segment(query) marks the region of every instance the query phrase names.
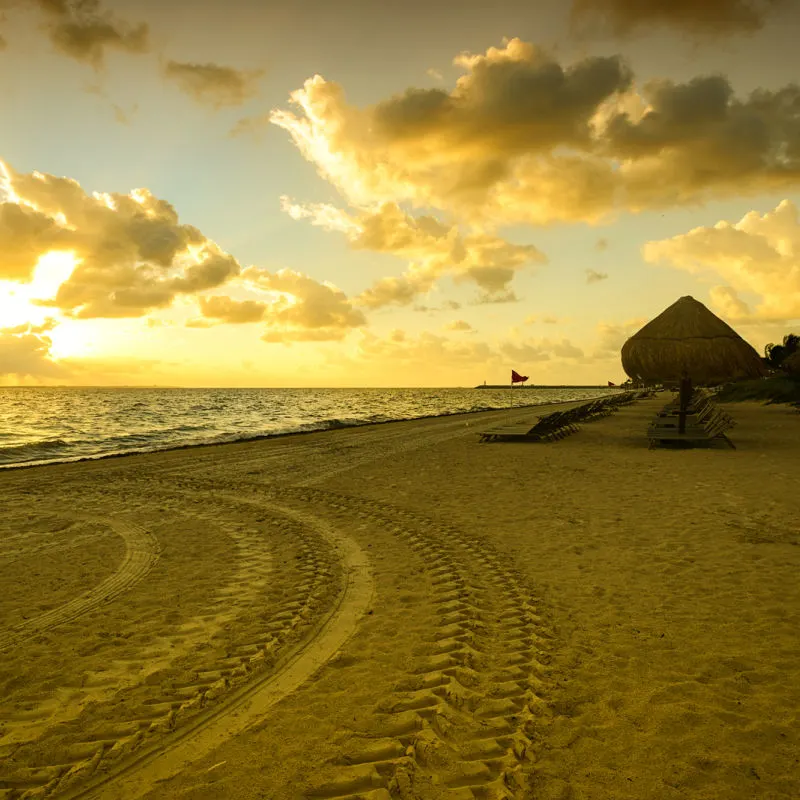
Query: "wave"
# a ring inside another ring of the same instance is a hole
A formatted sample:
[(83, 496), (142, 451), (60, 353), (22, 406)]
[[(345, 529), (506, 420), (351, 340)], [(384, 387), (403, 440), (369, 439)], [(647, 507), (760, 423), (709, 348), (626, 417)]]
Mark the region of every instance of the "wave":
[[(171, 450), (250, 441), (369, 425), (508, 409), (506, 398), (497, 402), (462, 402), (443, 409), (441, 399), (421, 397), (399, 409), (395, 398), (387, 398), (389, 407), (384, 411), (368, 411), (358, 416), (322, 416), (302, 421), (294, 415), (303, 412), (295, 407), (293, 416), (282, 423), (278, 415), (261, 421), (256, 413), (243, 420), (219, 419), (215, 424), (181, 424), (92, 437), (86, 433), (91, 425), (84, 426), (81, 437), (70, 440), (54, 438), (0, 447), (0, 469), (17, 468), (141, 454)], [(515, 408), (555, 404), (596, 397), (599, 393), (578, 397), (572, 392), (559, 392), (557, 399), (539, 395), (529, 398), (534, 402), (514, 403)], [(171, 412), (178, 416), (195, 413), (201, 404), (194, 403), (193, 407)], [(227, 423), (236, 426), (246, 426), (246, 430), (219, 429)], [(150, 415), (139, 415), (139, 423)], [(163, 419), (163, 412), (153, 416)], [(203, 404), (206, 411), (211, 404)]]
[(62, 439), (58, 439), (43, 440), (15, 445), (0, 447), (0, 463), (6, 463), (51, 457), (58, 452), (70, 447), (70, 443)]

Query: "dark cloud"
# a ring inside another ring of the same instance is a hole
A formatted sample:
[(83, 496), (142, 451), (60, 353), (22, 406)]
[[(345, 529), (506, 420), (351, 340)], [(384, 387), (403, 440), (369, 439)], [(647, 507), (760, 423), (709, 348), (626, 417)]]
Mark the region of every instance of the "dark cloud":
[(775, 91), (758, 89), (744, 99), (736, 98), (727, 79), (721, 76), (707, 76), (679, 85), (670, 81), (654, 81), (644, 88), (648, 109), (639, 119), (626, 112), (611, 115), (599, 143), (604, 152), (622, 162), (620, 174), (630, 207), (637, 208), (679, 204), (711, 198), (778, 190), (800, 184), (800, 86), (792, 84)]
[(264, 75), (263, 70), (245, 71), (210, 63), (199, 64), (169, 60), (164, 67), (165, 76), (176, 83), (182, 91), (199, 103), (211, 106), (216, 109), (228, 106), (240, 106), (258, 92), (257, 82)]
[(656, 25), (666, 25), (691, 33), (709, 34), (717, 36), (737, 32), (751, 33), (761, 28), (772, 10), (787, 4), (786, 0), (573, 0), (572, 21), (576, 30), (585, 31), (592, 26), (602, 33), (610, 33), (623, 36), (644, 28), (649, 29)]
[[(459, 62), (469, 70), (451, 93), (438, 89), (411, 89), (376, 106), (372, 115), (378, 136), (390, 146), (404, 142), (418, 143), (431, 136), (462, 153), (477, 146), (510, 153), (548, 149), (556, 145), (583, 143), (589, 139), (589, 121), (601, 103), (612, 95), (629, 88), (632, 74), (620, 57), (587, 58), (565, 68), (547, 53), (532, 46), (520, 43), (511, 48), (512, 52), (490, 50), (485, 56), (462, 57)], [(480, 171), (472, 173), (472, 183), (484, 185), (503, 175), (504, 163), (499, 159), (493, 163), (484, 161)]]
[(99, 0), (27, 0), (42, 9), (47, 18), (45, 27), (55, 48), (73, 59), (90, 64), (96, 68), (102, 68), (107, 48), (111, 48), (134, 53), (143, 53), (149, 49), (149, 32), (147, 24), (131, 24), (114, 18), (112, 14), (103, 9)]

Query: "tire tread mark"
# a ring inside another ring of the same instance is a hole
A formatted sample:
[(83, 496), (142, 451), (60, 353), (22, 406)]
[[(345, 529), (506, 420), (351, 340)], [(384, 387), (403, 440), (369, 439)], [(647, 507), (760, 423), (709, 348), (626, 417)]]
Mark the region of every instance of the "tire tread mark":
[[(442, 611), (438, 627), (426, 655), (420, 655), (407, 680), (375, 709), (384, 722), (381, 742), (364, 737), (364, 749), (344, 755), (340, 771), (328, 782), (307, 788), (306, 797), (345, 800), (383, 791), (387, 797), (416, 800), (435, 777), (443, 797), (480, 799), (521, 797), (526, 790), (523, 768), (536, 751), (533, 739), (544, 704), (546, 647), (548, 637), (530, 595), (517, 575), (487, 546), (448, 525), (396, 507), (309, 488), (280, 487), (280, 496), (374, 521), (404, 541), (425, 560), (436, 606)], [(387, 738), (386, 733), (392, 727), (404, 730), (401, 736)]]
[(83, 516), (83, 520), (109, 525), (124, 541), (126, 550), (121, 564), (113, 574), (92, 589), (58, 607), (21, 623), (0, 634), (0, 651), (29, 639), (55, 627), (74, 620), (106, 602), (110, 602), (129, 590), (146, 577), (159, 559), (160, 547), (154, 535), (135, 524), (111, 517), (105, 519)]
[[(85, 797), (134, 799), (149, 791), (155, 781), (161, 781), (182, 769), (186, 761), (200, 758), (227, 738), (259, 718), (277, 701), (294, 690), (331, 658), (351, 635), (369, 605), (374, 590), (368, 557), (353, 541), (308, 512), (300, 512), (272, 503), (225, 497), (230, 500), (255, 506), (292, 519), (311, 528), (330, 545), (345, 570), (345, 582), (334, 602), (315, 623), (301, 616), (309, 606), (309, 594), (299, 608), (293, 599), (278, 607), (293, 611), (283, 620), (281, 631), (286, 636), (280, 649), (281, 637), (272, 630), (268, 635), (272, 659), (259, 654), (254, 663), (249, 656), (236, 658), (237, 666), (208, 686), (207, 680), (190, 699), (180, 694), (161, 698), (166, 711), (149, 720), (136, 720), (150, 725), (139, 733), (109, 742), (102, 742), (93, 757), (74, 764), (69, 770), (44, 788), (44, 795), (57, 793), (66, 800)], [(313, 547), (307, 547), (309, 561), (323, 566), (314, 582), (324, 588), (330, 571)], [(170, 733), (167, 743), (158, 733)], [(265, 644), (260, 653), (266, 653), (269, 648)]]

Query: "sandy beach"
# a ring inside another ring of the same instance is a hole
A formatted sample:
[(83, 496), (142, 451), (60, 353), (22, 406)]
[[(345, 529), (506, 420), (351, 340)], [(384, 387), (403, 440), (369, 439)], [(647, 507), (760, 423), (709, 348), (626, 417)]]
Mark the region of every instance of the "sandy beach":
[(786, 406), (726, 405), (738, 425), (729, 435), (738, 449), (648, 450), (645, 427), (664, 396), (636, 402), (556, 443), (478, 443), (477, 431), (500, 422), (532, 419), (532, 409), (487, 412), (0, 473), (0, 798), (295, 799), (304, 798), (435, 799), (652, 800), (800, 797), (800, 491), (800, 417)]

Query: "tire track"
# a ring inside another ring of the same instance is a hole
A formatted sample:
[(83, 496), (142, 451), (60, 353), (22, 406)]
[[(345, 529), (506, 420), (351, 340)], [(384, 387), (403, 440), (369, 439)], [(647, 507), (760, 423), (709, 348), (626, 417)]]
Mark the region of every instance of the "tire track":
[[(50, 747), (52, 767), (31, 769), (18, 762), (13, 771), (0, 770), (0, 787), (23, 784), (29, 787), (21, 797), (94, 796), (92, 790), (108, 782), (109, 797), (131, 796), (130, 781), (137, 785), (151, 776), (189, 758), (183, 750), (197, 754), (235, 732), (231, 726), (277, 701), (329, 658), (354, 627), (354, 613), (371, 598), (362, 596), (366, 585), (371, 586), (370, 571), (361, 569), (363, 554), (346, 538), (308, 516), (250, 502), (250, 506), (267, 525), (269, 536), (256, 536), (250, 531), (237, 531), (241, 539), (259, 539), (281, 555), (279, 567), (266, 576), (264, 592), (253, 591), (254, 575), (242, 569), (218, 594), (218, 603), (233, 604), (240, 593), (250, 591), (249, 602), (239, 604), (241, 614), (225, 613), (226, 624), (212, 629), (207, 619), (192, 621), (202, 643), (162, 680), (150, 680), (114, 697), (113, 703), (90, 721), (79, 719), (57, 747)], [(343, 563), (347, 578), (344, 591), (338, 591), (337, 561)], [(214, 508), (236, 501), (232, 498), (214, 495)], [(126, 778), (123, 794), (113, 781), (120, 775), (134, 776)], [(173, 746), (184, 747), (178, 763), (173, 758)], [(148, 764), (145, 774), (133, 766)], [(274, 524), (276, 519), (283, 519), (280, 529)]]
[[(88, 701), (80, 695), (87, 694), (94, 704), (106, 703), (121, 691), (149, 680), (151, 676), (166, 669), (193, 649), (201, 646), (261, 599), (272, 575), (273, 552), (269, 541), (250, 530), (232, 527), (224, 532), (236, 548), (237, 567), (228, 580), (218, 588), (203, 613), (165, 631), (156, 630), (149, 635), (146, 647), (134, 653), (113, 653), (97, 669), (79, 670), (80, 679), (76, 684), (61, 674), (42, 676), (46, 689), (26, 695), (24, 711), (6, 715), (0, 751), (0, 787), (9, 782), (16, 783), (24, 778), (26, 785), (46, 785), (83, 762), (85, 753), (97, 754), (98, 743), (114, 746), (112, 740), (129, 738), (150, 726), (158, 714), (167, 715), (172, 709), (149, 705), (143, 718), (120, 726), (99, 720), (104, 733), (99, 736), (92, 728), (97, 726), (97, 719), (81, 722), (82, 734), (72, 737), (65, 747), (49, 746), (54, 753), (51, 757), (61, 769), (55, 773), (38, 771), (28, 776), (26, 764), (33, 758), (40, 762), (40, 756), (25, 753), (25, 745), (38, 737), (46, 743), (52, 738), (52, 728), (79, 719)], [(213, 522), (210, 514), (179, 514), (191, 520), (197, 530), (207, 529)], [(147, 616), (138, 624), (148, 626)], [(78, 690), (80, 699), (70, 700)], [(52, 689), (60, 681), (60, 689)]]
[[(220, 495), (218, 499), (251, 506), (292, 520), (311, 532), (307, 539), (322, 539), (336, 557), (343, 574), (343, 580), (332, 603), (313, 624), (307, 613), (320, 600), (316, 584), (322, 584), (326, 575), (321, 569), (314, 585), (300, 584), (298, 593), (302, 601), (291, 598), (273, 614), (265, 627), (266, 637), (238, 651), (239, 665), (204, 689), (196, 682), (189, 688), (200, 691), (175, 710), (167, 721), (172, 734), (167, 745), (162, 741), (140, 749), (132, 760), (120, 764), (118, 768), (64, 795), (65, 799), (91, 797), (100, 800), (135, 800), (148, 792), (156, 782), (162, 781), (184, 769), (187, 763), (204, 757), (223, 742), (263, 717), (274, 704), (300, 686), (337, 652), (351, 636), (370, 604), (374, 590), (370, 564), (365, 552), (350, 538), (310, 513), (293, 510), (277, 504)], [(193, 704), (203, 708), (218, 697), (219, 701), (194, 717), (188, 725), (176, 731), (182, 711)], [(72, 784), (68, 774), (53, 789), (67, 789)], [(96, 774), (101, 763), (89, 762), (86, 769)], [(311, 547), (306, 547), (308, 560), (319, 562)], [(198, 675), (211, 676), (212, 670), (198, 670)], [(287, 646), (282, 652), (279, 645), (283, 636)], [(305, 542), (317, 547), (318, 542)]]
[(424, 562), (433, 584), (440, 624), (417, 654), (417, 661), (406, 681), (397, 686), (395, 694), (375, 707), (378, 735), (364, 737), (340, 756), (337, 763), (319, 783), (306, 788), (305, 796), (317, 800), (325, 798), (386, 800), (390, 797), (411, 800), (421, 797), (449, 797), (455, 800), (522, 797), (526, 790), (525, 767), (536, 752), (537, 719), (546, 712), (547, 646), (550, 636), (531, 597), (519, 577), (489, 548), (446, 524), (392, 506), (306, 488), (280, 488), (282, 500), (332, 510), (381, 527), (406, 543)]
[(84, 594), (58, 607), (18, 624), (4, 632), (0, 632), (0, 652), (59, 625), (72, 621), (101, 605), (110, 602), (129, 590), (146, 577), (159, 558), (160, 548), (156, 538), (146, 530), (132, 523), (113, 518), (78, 517), (85, 520), (110, 526), (123, 540), (126, 548), (122, 563), (115, 573)]

